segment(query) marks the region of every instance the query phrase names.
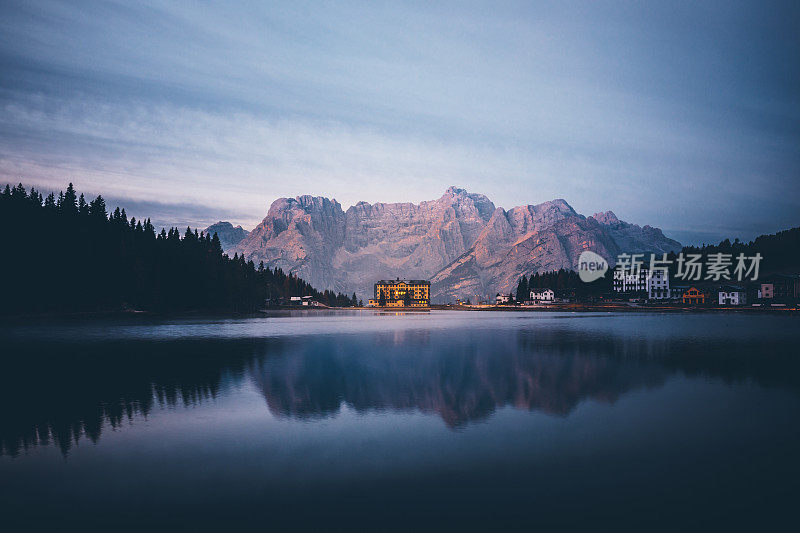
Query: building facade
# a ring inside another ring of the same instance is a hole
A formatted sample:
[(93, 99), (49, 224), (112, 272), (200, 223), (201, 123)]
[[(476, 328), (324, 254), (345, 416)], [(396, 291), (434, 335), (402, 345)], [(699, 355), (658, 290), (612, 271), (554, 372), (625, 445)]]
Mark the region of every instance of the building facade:
[(701, 290), (695, 287), (691, 287), (683, 293), (682, 298), (682, 303), (690, 305), (705, 305), (708, 301), (708, 295)]
[(687, 285), (672, 285), (670, 289), (671, 300), (678, 302), (682, 302), (682, 298), (684, 293), (690, 289), (691, 287)]
[(774, 274), (766, 279), (761, 283), (758, 297), (764, 299), (773, 299), (777, 301), (784, 302), (796, 301), (800, 299), (800, 276), (796, 275), (778, 274)]
[(377, 307), (430, 307), (430, 282), (423, 280), (398, 280), (382, 280), (377, 282), (374, 287), (374, 299), (369, 300), (369, 305)]
[(615, 292), (625, 293), (636, 292), (644, 292), (648, 290), (648, 286), (647, 282), (649, 275), (649, 270), (646, 268), (640, 268), (636, 270), (625, 270), (615, 269), (613, 276), (613, 288)]
[(743, 305), (746, 303), (746, 293), (743, 288), (732, 286), (720, 287), (718, 294), (718, 305), (732, 306)]
[(646, 287), (648, 298), (656, 300), (661, 299), (666, 299), (670, 298), (670, 290), (669, 275), (663, 269), (654, 269), (646, 279)]
[(535, 289), (531, 290), (530, 295), (530, 301), (535, 304), (548, 303), (552, 303), (555, 299), (555, 295), (553, 290), (545, 288), (543, 289)]
[(509, 304), (511, 300), (510, 296), (508, 295), (502, 295), (498, 293), (496, 296), (495, 304), (500, 305)]
[(774, 299), (774, 285), (771, 283), (762, 283), (758, 293), (758, 297), (762, 299)]

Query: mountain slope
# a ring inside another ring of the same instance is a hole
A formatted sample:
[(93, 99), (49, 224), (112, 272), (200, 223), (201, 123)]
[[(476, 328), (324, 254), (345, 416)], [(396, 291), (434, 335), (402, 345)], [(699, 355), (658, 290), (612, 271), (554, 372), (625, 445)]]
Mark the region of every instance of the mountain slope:
[(261, 223), (228, 253), (243, 253), (246, 259), (297, 273), (314, 285), (369, 299), (375, 280), (398, 277), (431, 279), (433, 301), (449, 301), (457, 297), (487, 296), (499, 292), (509, 292), (522, 274), (565, 267), (574, 268), (580, 251), (591, 249), (612, 261), (619, 252), (660, 252), (680, 249), (680, 244), (666, 237), (656, 228), (638, 226), (620, 221), (610, 212), (588, 217), (578, 214), (562, 199), (505, 210), (496, 206), (485, 196), (451, 186), (440, 199), (419, 203), (357, 203), (345, 212), (335, 200), (309, 196), (276, 200)]
[(440, 302), (477, 295), (506, 294), (514, 290), (520, 277), (535, 272), (556, 270), (561, 268), (576, 269), (579, 256), (586, 249), (604, 256), (613, 266), (618, 253), (661, 253), (678, 250), (681, 245), (676, 241), (666, 238), (660, 230), (647, 226), (641, 227), (623, 222), (598, 221), (595, 217), (584, 217), (576, 213), (561, 199), (534, 206), (515, 208), (507, 213), (498, 210), (495, 218), (469, 251), (432, 276), (432, 298)]
[(234, 227), (230, 222), (224, 221), (220, 221), (203, 230), (204, 234), (212, 236), (217, 233), (222, 249), (225, 251), (235, 246), (245, 238), (250, 233), (239, 226)]

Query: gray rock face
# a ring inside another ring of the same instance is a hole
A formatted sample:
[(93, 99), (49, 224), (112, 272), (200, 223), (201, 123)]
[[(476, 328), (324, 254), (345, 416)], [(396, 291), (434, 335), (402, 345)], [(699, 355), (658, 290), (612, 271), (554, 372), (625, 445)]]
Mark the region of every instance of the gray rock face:
[(250, 232), (239, 226), (234, 227), (230, 222), (224, 221), (220, 221), (203, 230), (203, 233), (213, 236), (214, 233), (217, 233), (219, 239), (224, 252), (240, 243)]
[[(630, 250), (637, 253), (643, 251), (658, 253), (665, 253), (675, 250), (676, 241), (666, 238), (661, 230), (647, 225), (642, 227), (619, 220), (611, 210), (604, 213), (598, 213), (590, 217), (598, 221), (624, 252), (628, 252)], [(643, 243), (647, 243), (647, 248), (642, 250)]]
[(247, 259), (298, 274), (319, 289), (327, 288), (369, 299), (375, 280), (398, 277), (431, 279), (433, 302), (511, 292), (521, 275), (561, 268), (574, 268), (583, 249), (595, 251), (612, 262), (619, 252), (640, 253), (678, 250), (681, 244), (666, 237), (656, 228), (638, 226), (620, 221), (610, 212), (587, 218), (575, 212), (566, 201), (560, 199), (540, 204), (516, 207), (508, 211), (496, 206), (485, 196), (450, 187), (440, 199), (420, 203), (370, 204), (362, 201), (344, 212), (338, 202), (326, 198), (306, 196), (275, 200), (263, 222), (229, 252), (244, 254)]
[(274, 201), (265, 218), (232, 252), (243, 254), (247, 260), (253, 260), (257, 265), (261, 260), (269, 267), (279, 267), (285, 271), (296, 273), (318, 289), (335, 288), (340, 291), (342, 286), (334, 272), (331, 260), (344, 243), (345, 215), (339, 203), (334, 200), (306, 195), (290, 199), (282, 198)]

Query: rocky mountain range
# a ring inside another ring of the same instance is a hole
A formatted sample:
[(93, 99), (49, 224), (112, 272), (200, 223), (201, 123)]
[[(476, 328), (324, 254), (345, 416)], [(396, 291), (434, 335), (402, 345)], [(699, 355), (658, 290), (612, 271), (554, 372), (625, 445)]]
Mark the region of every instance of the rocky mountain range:
[(224, 252), (238, 245), (250, 232), (239, 226), (234, 227), (230, 222), (220, 221), (202, 231), (208, 235), (217, 234)]
[(680, 243), (665, 236), (660, 229), (621, 222), (611, 211), (586, 217), (577, 213), (565, 200), (559, 199), (536, 205), (519, 206), (508, 210), (496, 206), (485, 196), (451, 186), (440, 199), (418, 203), (359, 203), (344, 211), (336, 200), (310, 196), (277, 199), (271, 206), (264, 220), (240, 241), (226, 250), (230, 254), (244, 254), (245, 258), (296, 273), (318, 288), (353, 293), (365, 300), (372, 296), (372, 286), (377, 279), (407, 278), (431, 280), (433, 302), (446, 302), (461, 298), (485, 297), (514, 290), (520, 276), (564, 267), (574, 269), (581, 251), (592, 250), (613, 263), (619, 253), (661, 253), (680, 249)]

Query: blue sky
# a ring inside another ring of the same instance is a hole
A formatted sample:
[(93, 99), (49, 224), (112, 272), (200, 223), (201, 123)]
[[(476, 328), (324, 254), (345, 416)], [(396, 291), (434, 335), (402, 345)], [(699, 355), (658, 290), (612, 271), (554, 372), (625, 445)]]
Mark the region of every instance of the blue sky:
[(0, 179), (57, 190), (72, 180), (80, 190), (99, 194), (167, 224), (204, 226), (221, 218), (252, 228), (276, 197), (312, 194), (336, 198), (345, 208), (359, 201), (419, 201), (439, 197), (450, 184), (483, 193), (505, 208), (563, 197), (584, 215), (610, 209), (629, 222), (656, 225), (686, 244), (735, 236), (747, 238), (800, 224), (800, 4), (793, 2), (278, 2), (5, 2), (0, 7)]

